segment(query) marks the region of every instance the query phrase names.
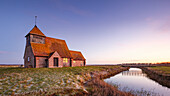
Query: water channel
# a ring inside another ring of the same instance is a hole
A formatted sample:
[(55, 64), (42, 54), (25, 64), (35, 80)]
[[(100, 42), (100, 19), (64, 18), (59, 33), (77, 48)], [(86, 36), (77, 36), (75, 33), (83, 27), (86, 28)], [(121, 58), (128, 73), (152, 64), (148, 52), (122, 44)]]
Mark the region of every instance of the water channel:
[(152, 80), (147, 77), (147, 74), (143, 73), (141, 69), (137, 68), (131, 68), (127, 71), (124, 71), (116, 75), (111, 77), (104, 80), (105, 82), (114, 86), (117, 86), (119, 90), (128, 92), (130, 91), (134, 94), (142, 96), (144, 96), (148, 94), (150, 94), (152, 96), (170, 96), (170, 88), (166, 87), (163, 86), (156, 82)]

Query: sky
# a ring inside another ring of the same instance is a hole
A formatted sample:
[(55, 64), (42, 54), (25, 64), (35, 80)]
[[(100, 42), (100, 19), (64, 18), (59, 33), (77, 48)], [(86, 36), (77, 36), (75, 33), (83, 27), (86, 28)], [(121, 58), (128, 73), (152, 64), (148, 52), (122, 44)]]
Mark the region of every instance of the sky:
[(157, 62), (170, 62), (170, 6), (170, 0), (0, 0), (0, 64), (23, 64), (23, 58), (25, 47), (26, 42), (25, 35), (34, 27), (35, 23), (35, 16), (37, 16), (37, 25), (40, 30), (47, 36), (60, 39), (66, 40), (69, 49), (81, 51), (87, 60), (87, 64), (115, 64), (137, 62), (135, 63), (150, 62), (152, 63)]

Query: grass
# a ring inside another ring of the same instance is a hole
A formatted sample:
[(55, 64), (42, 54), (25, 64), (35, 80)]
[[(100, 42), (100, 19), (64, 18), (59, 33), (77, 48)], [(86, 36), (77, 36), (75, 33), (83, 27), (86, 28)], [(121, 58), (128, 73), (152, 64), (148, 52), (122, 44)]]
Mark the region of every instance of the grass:
[(150, 69), (152, 69), (156, 71), (159, 71), (166, 74), (170, 74), (170, 66), (157, 66), (155, 67), (150, 67)]
[(2, 67), (20, 67), (22, 65), (0, 65), (0, 69)]
[(88, 66), (84, 67), (73, 67), (53, 68), (13, 68), (1, 67), (0, 70), (0, 95), (11, 95), (24, 94), (32, 96), (33, 95), (49, 95), (54, 94), (63, 95), (73, 95), (79, 93), (77, 92), (82, 92), (86, 91), (86, 88), (84, 88), (83, 83), (87, 81), (92, 78), (91, 77), (90, 72), (95, 72), (102, 71), (110, 69), (118, 69), (121, 67), (119, 66)]
[[(104, 81), (99, 79), (94, 79), (86, 84), (88, 85), (86, 86), (90, 86), (91, 89), (86, 89), (88, 90), (90, 94), (83, 94), (83, 96), (135, 96), (133, 95), (129, 92), (122, 92), (117, 89), (118, 88), (113, 86), (109, 84), (108, 84)], [(79, 96), (81, 95), (76, 95)]]

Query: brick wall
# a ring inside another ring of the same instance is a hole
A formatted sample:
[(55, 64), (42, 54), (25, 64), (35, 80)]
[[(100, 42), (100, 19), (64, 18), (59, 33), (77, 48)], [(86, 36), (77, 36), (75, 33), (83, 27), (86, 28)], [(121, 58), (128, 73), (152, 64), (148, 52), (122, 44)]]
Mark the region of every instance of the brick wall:
[(79, 66), (84, 66), (84, 61), (82, 60), (72, 60), (72, 67)]
[(58, 64), (59, 66), (57, 67), (63, 67), (63, 60), (57, 52), (55, 52), (48, 60), (49, 69), (50, 68), (55, 68), (57, 66), (54, 66), (54, 58), (58, 58)]
[[(68, 57), (66, 62), (63, 61), (63, 67), (70, 67), (70, 57), (69, 59)], [(62, 59), (64, 59), (63, 57)]]

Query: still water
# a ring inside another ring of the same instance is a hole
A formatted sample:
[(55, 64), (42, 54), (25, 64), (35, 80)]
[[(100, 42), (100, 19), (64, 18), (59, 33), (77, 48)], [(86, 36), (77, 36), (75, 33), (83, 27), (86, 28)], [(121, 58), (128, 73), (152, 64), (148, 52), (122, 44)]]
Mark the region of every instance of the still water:
[[(118, 89), (122, 91), (126, 91), (126, 92), (134, 90), (133, 91), (132, 93), (139, 95), (141, 95), (137, 93), (143, 92), (143, 93), (147, 93), (147, 92), (153, 96), (157, 95), (164, 96), (170, 96), (170, 88), (166, 87), (163, 86), (156, 82), (152, 80), (147, 77), (147, 74), (143, 73), (141, 69), (137, 68), (131, 68), (127, 71), (124, 71), (116, 75), (106, 79), (104, 81), (110, 84), (116, 86), (114, 85), (118, 86)], [(147, 94), (143, 94), (145, 95)]]

